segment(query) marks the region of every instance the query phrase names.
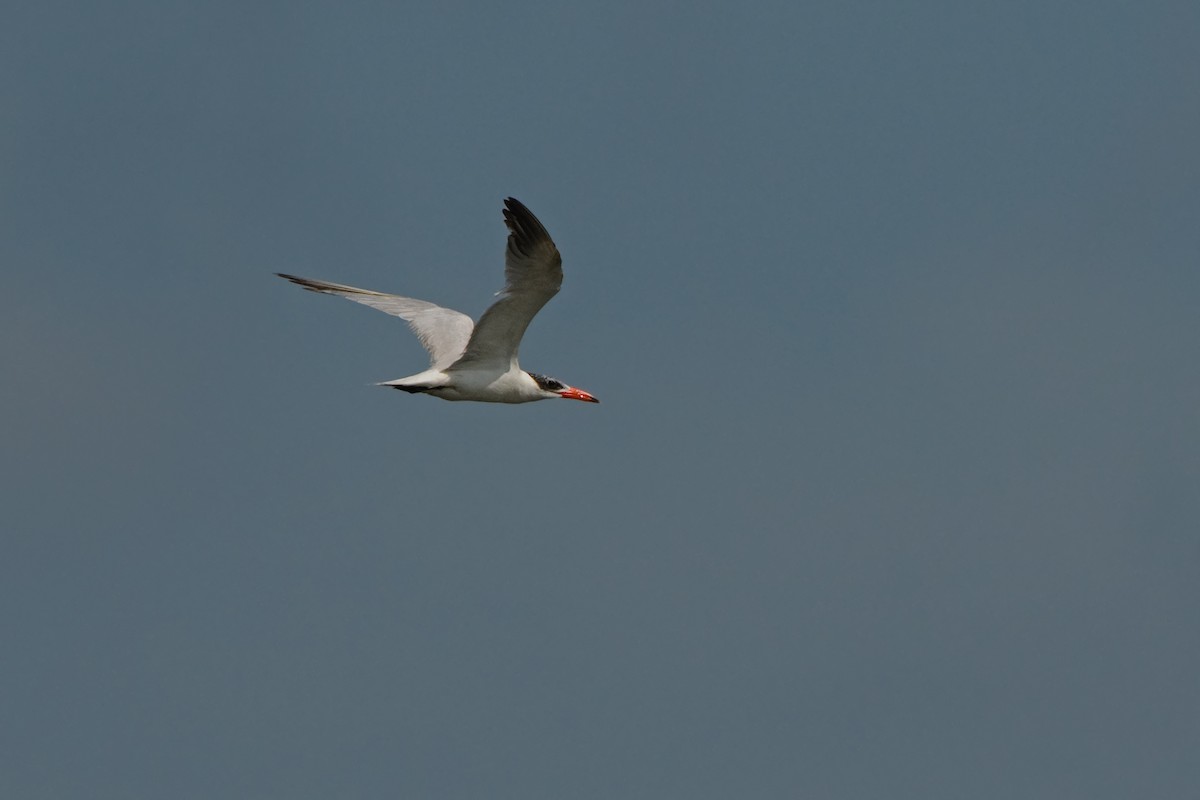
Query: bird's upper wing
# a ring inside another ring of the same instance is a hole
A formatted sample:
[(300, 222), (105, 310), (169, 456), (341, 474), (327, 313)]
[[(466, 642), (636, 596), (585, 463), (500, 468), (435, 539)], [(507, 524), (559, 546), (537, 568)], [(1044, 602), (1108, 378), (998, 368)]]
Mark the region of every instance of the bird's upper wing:
[(462, 354), (470, 339), (474, 325), (470, 317), (460, 312), (445, 308), (429, 302), (337, 284), (277, 273), (281, 277), (312, 291), (339, 296), (377, 309), (405, 320), (429, 353), (432, 368), (442, 369), (455, 362)]
[(498, 298), (476, 324), (462, 357), (454, 366), (487, 364), (503, 370), (516, 365), (520, 342), (529, 323), (536, 314), (559, 290), (562, 280), (561, 256), (543, 225), (521, 202), (508, 197), (504, 202), (504, 220), (510, 232), (507, 241), (505, 273), (506, 285), (498, 294)]

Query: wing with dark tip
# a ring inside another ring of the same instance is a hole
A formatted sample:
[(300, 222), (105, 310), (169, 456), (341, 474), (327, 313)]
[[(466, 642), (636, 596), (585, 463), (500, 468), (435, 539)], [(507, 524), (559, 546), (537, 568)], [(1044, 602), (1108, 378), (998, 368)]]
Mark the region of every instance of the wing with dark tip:
[(559, 290), (562, 280), (561, 256), (543, 225), (521, 202), (508, 197), (504, 202), (504, 220), (509, 230), (505, 270), (506, 285), (498, 294), (498, 299), (482, 316), (476, 325), (461, 359), (453, 366), (489, 364), (503, 370), (516, 364), (520, 342), (532, 318)]
[(425, 301), (348, 286), (277, 273), (281, 277), (311, 291), (338, 296), (372, 307), (405, 320), (430, 355), (432, 368), (443, 369), (456, 361), (462, 355), (473, 330), (473, 323), (470, 317), (462, 313)]

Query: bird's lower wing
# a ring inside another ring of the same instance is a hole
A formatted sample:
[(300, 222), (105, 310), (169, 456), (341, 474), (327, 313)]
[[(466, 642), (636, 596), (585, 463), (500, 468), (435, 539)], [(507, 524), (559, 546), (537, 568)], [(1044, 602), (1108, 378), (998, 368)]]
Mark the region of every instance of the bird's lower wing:
[(425, 301), (285, 274), (276, 273), (281, 277), (311, 291), (343, 297), (405, 320), (430, 355), (432, 368), (443, 369), (459, 359), (471, 338), (474, 324), (470, 317), (460, 312)]

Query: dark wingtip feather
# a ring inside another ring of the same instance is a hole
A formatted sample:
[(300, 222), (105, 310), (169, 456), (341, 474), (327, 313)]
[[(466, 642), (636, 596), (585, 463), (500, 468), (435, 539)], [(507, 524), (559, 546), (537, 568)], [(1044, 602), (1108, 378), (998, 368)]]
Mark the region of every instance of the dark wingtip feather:
[(284, 273), (274, 273), (279, 277), (283, 278), (293, 283), (311, 291), (320, 291), (320, 288), (312, 281), (308, 279)]
[(307, 290), (319, 293), (327, 293), (331, 290), (351, 291), (357, 293), (366, 293), (355, 289), (351, 287), (341, 287), (337, 285), (283, 273), (275, 273), (276, 275), (289, 281)]
[(274, 273), (279, 277), (306, 288), (311, 288), (315, 282), (310, 279), (284, 273)]
[(553, 242), (548, 232), (539, 220), (524, 204), (512, 197), (504, 199), (504, 221), (510, 232), (509, 245), (525, 255), (532, 255), (537, 247), (549, 244), (553, 248)]

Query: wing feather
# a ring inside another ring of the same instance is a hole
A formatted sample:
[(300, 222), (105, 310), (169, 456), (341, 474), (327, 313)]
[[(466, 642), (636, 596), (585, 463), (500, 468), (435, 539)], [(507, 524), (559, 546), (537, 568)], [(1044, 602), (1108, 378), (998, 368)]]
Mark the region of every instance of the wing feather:
[(311, 291), (343, 297), (405, 320), (430, 355), (432, 369), (443, 369), (456, 361), (463, 353), (471, 336), (474, 324), (470, 317), (462, 313), (425, 301), (338, 284), (278, 273), (276, 274)]
[(511, 197), (504, 200), (504, 220), (509, 230), (506, 253), (505, 273), (506, 285), (498, 294), (498, 299), (484, 313), (475, 327), (461, 359), (452, 366), (489, 364), (501, 369), (516, 366), (520, 342), (532, 318), (559, 290), (562, 280), (562, 258), (543, 224), (520, 202)]

